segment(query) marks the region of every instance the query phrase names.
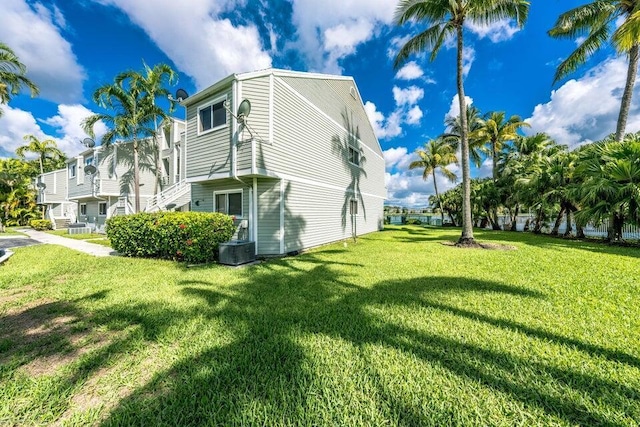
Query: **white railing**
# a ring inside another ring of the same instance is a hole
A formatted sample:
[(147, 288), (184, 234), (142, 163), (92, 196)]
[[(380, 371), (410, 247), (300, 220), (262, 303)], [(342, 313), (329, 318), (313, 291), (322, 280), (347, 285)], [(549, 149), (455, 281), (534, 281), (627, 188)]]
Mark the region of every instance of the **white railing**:
[(166, 205), (167, 205), (188, 193), (190, 190), (190, 185), (184, 180), (178, 182), (152, 197), (147, 201), (147, 205), (144, 211), (150, 212), (154, 210), (159, 210), (166, 209)]

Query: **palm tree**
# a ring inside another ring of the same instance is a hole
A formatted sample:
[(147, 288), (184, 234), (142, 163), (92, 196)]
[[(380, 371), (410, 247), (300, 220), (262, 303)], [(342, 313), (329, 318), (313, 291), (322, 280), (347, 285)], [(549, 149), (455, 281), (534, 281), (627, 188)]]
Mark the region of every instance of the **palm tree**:
[[(437, 186), (436, 174), (436, 170), (440, 169), (440, 173), (452, 182), (457, 181), (457, 176), (445, 167), (451, 164), (458, 164), (458, 160), (455, 154), (453, 147), (441, 138), (431, 140), (425, 144), (423, 150), (419, 149), (416, 153), (420, 159), (410, 162), (409, 169), (423, 168), (423, 179), (426, 181), (430, 174), (433, 177), (435, 194), (440, 206), (440, 199)], [(444, 222), (444, 212), (440, 208), (442, 222)]]
[[(626, 82), (617, 123), (615, 140), (620, 142), (623, 140), (637, 73), (640, 49), (640, 3), (636, 0), (596, 0), (590, 3), (572, 9), (562, 14), (548, 34), (555, 38), (567, 38), (573, 40), (583, 37), (585, 38), (579, 45), (558, 67), (554, 79), (554, 83), (571, 73), (584, 64), (591, 55), (611, 41), (613, 45), (620, 54), (628, 54), (629, 60)], [(620, 17), (624, 20), (621, 26), (615, 29), (616, 23)]]
[(492, 169), (492, 176), (494, 183), (497, 179), (498, 164), (498, 156), (505, 142), (515, 140), (518, 136), (517, 131), (523, 127), (530, 127), (530, 125), (522, 120), (519, 116), (515, 115), (511, 116), (508, 120), (505, 120), (505, 112), (490, 112), (484, 118), (479, 120), (478, 130), (470, 132), (471, 136), (484, 144), (488, 144), (493, 164)]
[[(467, 105), (467, 122), (469, 139), (469, 153), (471, 161), (478, 167), (482, 164), (483, 152), (483, 142), (476, 138), (475, 136), (481, 125), (481, 114), (479, 109), (472, 105)], [(445, 119), (445, 125), (448, 131), (440, 136), (454, 148), (454, 152), (460, 148), (461, 144), (462, 127), (460, 115), (453, 117), (448, 115)]]
[(58, 149), (55, 141), (51, 139), (46, 139), (41, 141), (33, 135), (25, 135), (23, 139), (29, 143), (16, 149), (16, 153), (20, 158), (24, 159), (27, 152), (33, 153), (38, 155), (38, 162), (41, 175), (45, 172), (45, 166), (48, 159), (53, 160), (55, 164), (59, 163), (59, 159), (67, 159), (63, 152)]
[(101, 107), (113, 112), (111, 113), (96, 113), (84, 119), (82, 123), (83, 128), (90, 136), (95, 137), (93, 126), (100, 121), (107, 124), (110, 128), (103, 136), (101, 140), (102, 145), (107, 146), (116, 142), (120, 139), (125, 140), (132, 140), (133, 146), (133, 182), (135, 198), (134, 208), (136, 212), (140, 211), (139, 153), (141, 140), (152, 136), (155, 132), (154, 123), (157, 118), (164, 119), (168, 117), (166, 113), (152, 102), (145, 89), (138, 81), (132, 77), (130, 71), (117, 75), (113, 84), (107, 84), (97, 89), (93, 95), (93, 100)]
[[(18, 94), (24, 86), (30, 90), (32, 97), (38, 95), (39, 91), (38, 87), (30, 80), (25, 75), (27, 70), (25, 65), (21, 63), (13, 51), (5, 44), (0, 41), (0, 104), (5, 104), (9, 102), (13, 96)], [(0, 110), (0, 117), (3, 113), (2, 108)]]
[[(128, 71), (119, 75), (116, 81), (121, 80), (130, 79), (132, 84), (140, 87), (149, 99), (150, 103), (155, 106), (157, 98), (169, 99), (170, 106), (169, 113), (174, 111), (176, 101), (168, 97), (170, 93), (166, 86), (175, 84), (177, 80), (177, 74), (168, 64), (157, 64), (152, 68), (143, 62), (144, 72), (140, 73), (136, 71)], [(156, 175), (154, 194), (157, 193), (160, 180), (159, 149), (157, 140), (158, 122), (158, 115), (153, 119), (155, 131), (153, 135), (154, 148), (155, 150), (154, 156)]]
[[(410, 56), (427, 50), (431, 51), (431, 60), (435, 59), (444, 42), (451, 37), (455, 37), (457, 42), (457, 88), (460, 112), (466, 112), (466, 103), (463, 79), (463, 29), (466, 21), (484, 25), (504, 19), (515, 19), (519, 26), (523, 26), (528, 14), (529, 4), (528, 0), (400, 0), (393, 19), (397, 25), (402, 25), (410, 21), (423, 21), (429, 27), (406, 42), (397, 55), (394, 64), (396, 68), (400, 67)], [(466, 114), (461, 114), (462, 181), (463, 189), (463, 209), (462, 234), (458, 242), (459, 245), (475, 245), (473, 233), (470, 197), (471, 193), (469, 155), (468, 127)]]

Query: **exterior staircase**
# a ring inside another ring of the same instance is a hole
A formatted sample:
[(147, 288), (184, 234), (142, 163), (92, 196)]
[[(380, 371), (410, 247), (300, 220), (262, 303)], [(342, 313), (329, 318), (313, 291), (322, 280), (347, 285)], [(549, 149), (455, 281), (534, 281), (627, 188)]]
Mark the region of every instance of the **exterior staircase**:
[(55, 229), (67, 229), (70, 223), (71, 222), (69, 218), (56, 218), (54, 222), (55, 222)]
[(148, 200), (145, 211), (148, 212), (167, 210), (169, 205), (173, 205), (178, 208), (185, 205), (190, 201), (191, 195), (191, 185), (185, 181), (187, 180), (182, 180), (165, 189)]

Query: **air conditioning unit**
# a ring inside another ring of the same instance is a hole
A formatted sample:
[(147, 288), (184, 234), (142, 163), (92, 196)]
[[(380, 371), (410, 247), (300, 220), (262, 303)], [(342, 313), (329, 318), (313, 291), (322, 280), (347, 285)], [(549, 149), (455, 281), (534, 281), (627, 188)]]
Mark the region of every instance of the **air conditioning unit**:
[(237, 240), (233, 240), (219, 245), (219, 263), (226, 265), (233, 265), (235, 266), (252, 262), (256, 260), (255, 251), (255, 241)]

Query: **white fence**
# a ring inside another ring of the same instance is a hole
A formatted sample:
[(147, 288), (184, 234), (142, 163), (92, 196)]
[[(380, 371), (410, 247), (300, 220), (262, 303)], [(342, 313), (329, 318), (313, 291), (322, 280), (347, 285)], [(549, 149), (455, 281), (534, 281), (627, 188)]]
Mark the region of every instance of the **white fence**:
[[(583, 228), (584, 233), (586, 237), (603, 238), (607, 237), (609, 223), (603, 223), (599, 225), (589, 224)], [(626, 223), (623, 227), (622, 234), (623, 239), (628, 240), (640, 240), (640, 227)], [(527, 215), (521, 215), (517, 217), (516, 226), (516, 231), (523, 231), (526, 221), (530, 219), (530, 229), (533, 229), (534, 223), (534, 217)], [(566, 221), (563, 221), (560, 226), (558, 231), (560, 235), (564, 234), (567, 226)], [(543, 227), (543, 233), (549, 233), (553, 226), (553, 222), (551, 222), (545, 227)], [(509, 219), (501, 218), (499, 220), (500, 225), (503, 226), (505, 222), (509, 223)], [(572, 233), (575, 237), (577, 231), (575, 223), (572, 223)]]

